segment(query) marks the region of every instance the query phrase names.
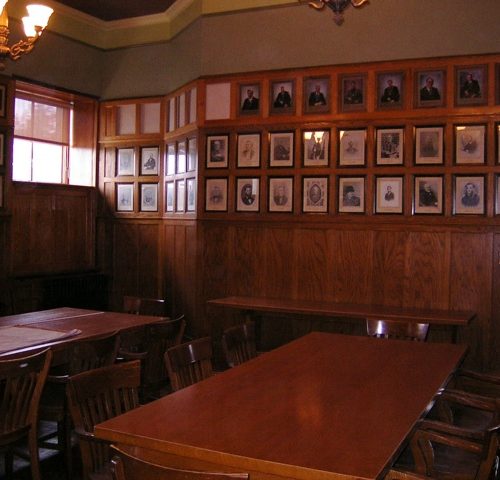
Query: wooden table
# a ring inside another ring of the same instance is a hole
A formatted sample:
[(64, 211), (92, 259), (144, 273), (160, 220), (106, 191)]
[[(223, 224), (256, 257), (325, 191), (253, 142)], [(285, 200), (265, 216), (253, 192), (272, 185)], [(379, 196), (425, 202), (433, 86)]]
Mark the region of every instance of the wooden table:
[(301, 338), (199, 383), (98, 425), (95, 430), (97, 436), (124, 447), (140, 447), (145, 458), (179, 467), (249, 472), (251, 480), (272, 479), (380, 479), (396, 457), (416, 422), (431, 406), (435, 393), (445, 385), (450, 375), (462, 361), (466, 351), (465, 345), (412, 342), (314, 332)]
[(452, 330), (452, 341), (457, 344), (460, 334), (460, 329), (468, 325), (477, 315), (471, 311), (462, 311), (409, 308), (390, 306), (354, 304), (302, 300), (279, 299), (245, 296), (231, 296), (223, 298), (209, 300), (207, 305), (231, 309), (240, 310), (259, 323), (259, 314), (265, 313), (289, 314), (328, 317), (346, 317), (361, 320), (369, 319), (402, 320), (410, 322), (428, 323), (434, 325), (449, 326)]

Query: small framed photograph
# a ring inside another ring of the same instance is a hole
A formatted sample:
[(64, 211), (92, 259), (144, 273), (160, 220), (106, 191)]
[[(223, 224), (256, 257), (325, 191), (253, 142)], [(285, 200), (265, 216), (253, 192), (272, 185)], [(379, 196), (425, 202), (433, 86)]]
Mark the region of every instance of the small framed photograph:
[(364, 193), (365, 189), (365, 177), (339, 177), (338, 192), (339, 197), (338, 202), (338, 209), (339, 213), (364, 213), (365, 209)]
[(135, 173), (135, 152), (134, 148), (119, 148), (117, 151), (117, 176), (133, 176)]
[(404, 128), (377, 128), (377, 135), (376, 165), (403, 165), (404, 143)]
[(330, 110), (330, 77), (312, 77), (304, 79), (304, 113), (328, 113)]
[(207, 168), (227, 168), (228, 164), (228, 149), (229, 135), (212, 135), (207, 137)]
[(293, 114), (295, 111), (295, 84), (293, 80), (285, 80), (283, 81), (272, 81), (270, 89), (270, 113), (275, 114)]
[(130, 212), (134, 211), (134, 183), (116, 183), (116, 212)]
[(187, 164), (187, 171), (191, 172), (196, 170), (197, 163), (198, 157), (197, 142), (197, 138), (195, 137), (191, 137), (193, 138), (188, 138), (187, 143), (188, 141)]
[(176, 145), (174, 144), (168, 144), (166, 150), (166, 157), (165, 174), (167, 175), (171, 175), (175, 174), (176, 156)]
[(366, 162), (366, 137), (367, 133), (366, 129), (346, 129), (344, 130), (339, 130), (338, 154), (339, 166), (364, 166)]
[(4, 133), (0, 133), (0, 166), (3, 166), (5, 163), (4, 156), (5, 158), (5, 135)]
[(485, 214), (485, 176), (483, 175), (468, 176), (460, 175), (454, 175), (454, 214)]
[(186, 199), (187, 197), (186, 206), (186, 211), (191, 212), (197, 211), (196, 210), (196, 182), (195, 178), (187, 178), (186, 181), (186, 194), (187, 192)]
[(443, 176), (414, 176), (414, 214), (443, 214)]
[(463, 66), (455, 67), (455, 102), (456, 106), (486, 105), (487, 101), (487, 90), (488, 70), (486, 65), (475, 65), (471, 66)]
[(269, 163), (270, 167), (292, 167), (294, 163), (294, 132), (270, 132), (270, 142)]
[(328, 213), (328, 177), (303, 177), (303, 212)]
[(227, 211), (228, 193), (228, 178), (206, 178), (205, 188), (206, 196), (205, 207), (206, 211), (217, 211), (222, 212)]
[(170, 181), (165, 183), (165, 211), (168, 212), (173, 212), (174, 210), (174, 181)]
[(5, 118), (6, 116), (7, 93), (7, 86), (3, 84), (0, 84), (0, 117)]
[(443, 138), (444, 126), (423, 126), (415, 128), (415, 164), (419, 165), (432, 164), (444, 164)]
[(329, 162), (329, 130), (316, 130), (312, 131), (304, 131), (302, 135), (303, 139), (303, 164), (305, 167), (312, 166), (328, 166)]
[(158, 211), (158, 183), (144, 183), (140, 185), (140, 210), (144, 212), (153, 212)]
[(404, 95), (404, 72), (385, 72), (377, 74), (377, 107), (380, 109), (395, 109), (402, 108)]
[(186, 194), (185, 181), (184, 179), (180, 179), (175, 181), (175, 190), (176, 194), (175, 211), (178, 212), (184, 212), (185, 210), (185, 202)]
[(236, 211), (254, 212), (258, 212), (260, 207), (260, 178), (245, 178), (241, 177), (236, 179)]
[(260, 110), (260, 85), (257, 83), (253, 84), (246, 84), (240, 85), (239, 90), (239, 97), (240, 115), (258, 115)]
[(485, 164), (485, 157), (486, 125), (454, 125), (455, 139), (455, 164)]
[(141, 175), (158, 175), (159, 171), (158, 165), (159, 153), (159, 147), (141, 147)]
[(446, 70), (422, 70), (415, 73), (415, 83), (416, 87), (415, 92), (415, 106), (418, 108), (428, 108), (444, 106), (446, 97)]
[(376, 177), (376, 181), (375, 188), (376, 192), (375, 199), (375, 213), (390, 213), (399, 214), (403, 213), (403, 176), (395, 176), (393, 177)]
[(340, 92), (339, 96), (340, 106), (340, 111), (344, 112), (355, 111), (361, 111), (366, 109), (366, 75), (362, 74), (363, 75), (342, 75), (340, 78)]
[(176, 168), (176, 173), (181, 174), (186, 172), (187, 163), (186, 146), (186, 140), (177, 142)]
[(260, 166), (260, 136), (259, 132), (254, 134), (239, 134), (237, 137), (237, 165), (239, 168), (258, 167)]
[(268, 204), (269, 212), (293, 212), (293, 177), (271, 177), (269, 180), (269, 202)]

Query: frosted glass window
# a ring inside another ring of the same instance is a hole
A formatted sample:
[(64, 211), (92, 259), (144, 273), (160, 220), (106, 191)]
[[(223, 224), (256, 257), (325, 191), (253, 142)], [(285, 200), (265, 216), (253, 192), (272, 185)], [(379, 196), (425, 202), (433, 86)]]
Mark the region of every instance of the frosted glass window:
[(65, 152), (66, 148), (60, 145), (51, 144), (39, 142), (33, 142), (33, 166), (32, 181), (36, 182), (61, 183), (63, 178), (63, 167), (65, 156)]
[(190, 91), (190, 102), (189, 123), (193, 123), (196, 122), (197, 118), (197, 90), (198, 89), (194, 88)]
[(186, 97), (185, 93), (184, 93), (179, 96), (179, 127), (183, 127), (186, 123)]
[(206, 87), (206, 120), (225, 119), (230, 119), (230, 83), (219, 83), (217, 84), (208, 84)]
[(13, 181), (31, 181), (32, 148), (32, 141), (17, 138), (14, 138), (13, 149)]
[(175, 104), (175, 98), (171, 98), (169, 102), (169, 122), (168, 131), (172, 131), (176, 129), (175, 122), (175, 111), (176, 113)]
[(141, 133), (160, 133), (160, 103), (147, 103), (141, 105)]
[(118, 135), (124, 135), (135, 134), (136, 105), (134, 104), (119, 106), (117, 110), (117, 131)]

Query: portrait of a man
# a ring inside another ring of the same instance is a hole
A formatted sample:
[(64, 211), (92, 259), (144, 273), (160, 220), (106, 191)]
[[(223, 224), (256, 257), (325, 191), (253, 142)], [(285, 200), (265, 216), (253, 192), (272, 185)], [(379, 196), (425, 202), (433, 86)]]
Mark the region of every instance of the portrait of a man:
[(327, 112), (329, 111), (329, 89), (330, 83), (329, 78), (325, 77), (319, 78), (309, 78), (304, 80), (304, 110), (306, 113)]
[(256, 114), (259, 112), (260, 102), (260, 87), (257, 83), (252, 85), (244, 85), (240, 86), (240, 113), (248, 115), (249, 114)]

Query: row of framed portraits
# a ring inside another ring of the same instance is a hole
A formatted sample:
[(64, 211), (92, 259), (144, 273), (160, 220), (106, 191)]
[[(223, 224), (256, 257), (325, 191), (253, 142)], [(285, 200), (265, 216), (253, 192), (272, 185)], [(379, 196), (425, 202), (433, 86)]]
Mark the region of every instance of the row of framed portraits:
[[(454, 126), (454, 160), (456, 164), (484, 164), (486, 160), (486, 140), (487, 124), (461, 124)], [(419, 165), (439, 165), (444, 163), (445, 141), (445, 125), (431, 125), (414, 127), (414, 164)], [(375, 142), (376, 148), (375, 165), (403, 165), (405, 156), (405, 128), (400, 126), (375, 128)], [(367, 164), (367, 128), (338, 129), (338, 166), (361, 167)], [(312, 129), (301, 132), (302, 152), (302, 166), (307, 167), (330, 166), (330, 129)], [(295, 150), (294, 131), (269, 133), (269, 167), (293, 167), (295, 162), (294, 155)], [(241, 168), (259, 168), (261, 164), (261, 133), (243, 133), (237, 135), (236, 167)], [(229, 164), (229, 134), (207, 135), (206, 167), (210, 169), (217, 168), (227, 168)], [(497, 125), (497, 157), (500, 162), (500, 125)]]

